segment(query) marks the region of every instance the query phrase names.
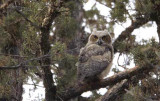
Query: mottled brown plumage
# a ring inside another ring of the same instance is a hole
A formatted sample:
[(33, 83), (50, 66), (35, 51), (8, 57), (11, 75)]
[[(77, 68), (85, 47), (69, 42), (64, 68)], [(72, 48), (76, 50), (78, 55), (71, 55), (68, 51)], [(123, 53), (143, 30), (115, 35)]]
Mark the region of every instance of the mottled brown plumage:
[(78, 81), (90, 81), (96, 79), (101, 79), (108, 74), (109, 71), (111, 67), (113, 56), (113, 52), (112, 41), (111, 36), (106, 32), (108, 31), (93, 31), (93, 32), (90, 36), (88, 40), (88, 42), (85, 47), (82, 48), (79, 55), (79, 59), (77, 67), (78, 68), (77, 72), (78, 77)]

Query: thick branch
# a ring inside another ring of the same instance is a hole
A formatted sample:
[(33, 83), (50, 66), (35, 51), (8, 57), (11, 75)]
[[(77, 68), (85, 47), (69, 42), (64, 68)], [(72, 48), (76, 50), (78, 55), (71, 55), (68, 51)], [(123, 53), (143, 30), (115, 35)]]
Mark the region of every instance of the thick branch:
[[(57, 4), (54, 3), (54, 1), (52, 1), (47, 13), (42, 23), (41, 30), (41, 41), (40, 46), (41, 44), (41, 50), (43, 55), (48, 54), (51, 48), (50, 46), (49, 39), (49, 35), (52, 24), (54, 19), (60, 14), (59, 10), (61, 6), (62, 2), (60, 2)], [(45, 100), (48, 101), (53, 101), (55, 100), (56, 92), (56, 85), (55, 87), (54, 82), (52, 77), (52, 73), (50, 68), (49, 66), (47, 67), (42, 67), (43, 73), (43, 82), (45, 89)], [(41, 62), (43, 66), (44, 65), (50, 65), (51, 63), (51, 62), (50, 58), (47, 58), (45, 59)]]
[(81, 95), (82, 93), (86, 91), (93, 90), (105, 87), (110, 85), (114, 85), (124, 79), (131, 79), (131, 77), (136, 75), (139, 74), (146, 74), (150, 72), (154, 67), (153, 65), (149, 64), (148, 64), (143, 67), (135, 67), (131, 69), (129, 69), (125, 71), (118, 73), (112, 76), (100, 81), (94, 82), (90, 84), (83, 84), (77, 83), (73, 86), (69, 88), (66, 89), (64, 93), (61, 94), (61, 99), (62, 97), (64, 101), (65, 99), (65, 101), (77, 96)]
[(54, 19), (59, 15), (60, 15), (59, 9), (61, 5), (60, 3), (58, 8), (54, 3), (54, 1), (50, 6), (48, 10), (48, 12), (45, 17), (42, 23), (41, 30), (41, 43), (40, 43), (41, 45), (41, 49), (43, 53), (44, 54), (48, 54), (49, 50), (50, 50), (49, 35), (52, 24)]
[(140, 75), (140, 73), (136, 75), (131, 77), (131, 79), (125, 79), (119, 83), (118, 83), (112, 87), (112, 88), (108, 90), (109, 91), (105, 93), (107, 94), (105, 94), (95, 101), (120, 101), (118, 99), (122, 98), (122, 97), (130, 87), (130, 85), (135, 86), (138, 84), (139, 80), (145, 78), (146, 76), (146, 74), (142, 73)]
[(136, 29), (147, 23), (149, 20), (148, 18), (141, 18), (139, 19), (135, 20), (137, 21), (132, 22), (132, 24), (123, 31), (121, 33), (118, 37), (113, 44), (114, 48), (114, 50), (115, 54), (118, 50), (116, 47), (118, 46), (120, 42), (124, 41), (125, 39), (129, 37), (134, 30), (135, 29)]
[(125, 93), (125, 89), (128, 89), (128, 82), (127, 81), (129, 80), (125, 79), (124, 80), (119, 83), (118, 83), (112, 87), (112, 88), (108, 90), (106, 94), (102, 96), (98, 99), (95, 101), (116, 101), (117, 98), (120, 98), (123, 93), (124, 91)]

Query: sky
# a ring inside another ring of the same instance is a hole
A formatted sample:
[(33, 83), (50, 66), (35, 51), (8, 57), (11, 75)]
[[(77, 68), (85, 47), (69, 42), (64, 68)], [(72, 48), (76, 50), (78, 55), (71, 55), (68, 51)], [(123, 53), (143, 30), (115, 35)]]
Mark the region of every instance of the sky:
[[(137, 42), (141, 42), (142, 39), (147, 40), (152, 38), (153, 36), (158, 42), (158, 36), (156, 28), (157, 28), (156, 24), (151, 22), (148, 22), (152, 24), (152, 26), (150, 27), (142, 27), (134, 30), (132, 34), (132, 35), (136, 35), (136, 40)], [(45, 91), (43, 87), (39, 87), (35, 90), (34, 91), (34, 86), (32, 85), (24, 85), (23, 88), (24, 88), (23, 101), (41, 101), (37, 99), (39, 98), (37, 97), (42, 98), (44, 98), (44, 95)], [(105, 6), (98, 3), (97, 4), (95, 0), (87, 0), (89, 1), (85, 4), (84, 5), (84, 9), (86, 10), (90, 10), (92, 6), (96, 3), (96, 6), (98, 10), (99, 10), (101, 15), (105, 16), (109, 15), (109, 11), (110, 9), (106, 7)], [(115, 38), (113, 40), (117, 38), (126, 27), (130, 26), (131, 22), (128, 18), (127, 21), (128, 22), (121, 24), (123, 25), (118, 25), (117, 23), (114, 27)], [(120, 69), (122, 71), (125, 69), (117, 65), (117, 61), (119, 54), (120, 53), (116, 53), (114, 56), (113, 65), (112, 67), (116, 67)], [(122, 55), (119, 60), (119, 63), (121, 63), (121, 65), (125, 64), (126, 55)], [(107, 90), (104, 88), (102, 88), (97, 92), (103, 95)], [(82, 96), (87, 97), (88, 97), (92, 94), (89, 90), (89, 92), (86, 92), (82, 94)], [(131, 64), (126, 67), (131, 68), (135, 66), (134, 62), (132, 61), (131, 60)], [(28, 84), (33, 84), (32, 80), (31, 79), (30, 77), (28, 80)], [(112, 72), (111, 71), (107, 77), (111, 76), (115, 73)], [(86, 32), (90, 32), (90, 30), (86, 28), (85, 30)], [(38, 84), (41, 86), (43, 86), (43, 83), (41, 82)], [(129, 13), (133, 13), (135, 12), (131, 12)]]

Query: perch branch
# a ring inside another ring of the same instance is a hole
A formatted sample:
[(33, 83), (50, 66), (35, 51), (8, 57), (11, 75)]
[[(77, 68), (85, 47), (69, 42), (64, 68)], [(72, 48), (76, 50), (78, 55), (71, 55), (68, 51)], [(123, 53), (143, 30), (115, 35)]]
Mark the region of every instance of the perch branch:
[(122, 80), (127, 79), (129, 80), (130, 79), (134, 76), (138, 74), (146, 74), (150, 72), (154, 67), (153, 65), (148, 63), (148, 64), (142, 67), (138, 67), (138, 66), (135, 67), (122, 72), (116, 74), (112, 76), (107, 78), (100, 81), (94, 82), (90, 84), (83, 84), (77, 83), (73, 85), (75, 86), (70, 87), (65, 90), (64, 91), (61, 95), (61, 99), (62, 97), (64, 101), (65, 99), (65, 101), (80, 95), (84, 92), (87, 91), (94, 90), (108, 86), (113, 85), (114, 85)]

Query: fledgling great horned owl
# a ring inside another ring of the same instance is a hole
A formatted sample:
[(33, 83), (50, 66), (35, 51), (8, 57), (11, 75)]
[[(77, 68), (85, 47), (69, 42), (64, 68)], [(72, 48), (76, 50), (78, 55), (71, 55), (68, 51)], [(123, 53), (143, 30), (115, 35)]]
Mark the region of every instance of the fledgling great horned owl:
[(77, 65), (77, 69), (78, 81), (83, 82), (91, 81), (94, 80), (101, 79), (109, 73), (112, 63), (113, 58), (113, 54), (112, 39), (110, 35), (107, 31), (98, 31), (94, 30), (92, 34), (89, 37), (88, 42), (85, 47), (81, 48), (79, 56), (79, 60)]

